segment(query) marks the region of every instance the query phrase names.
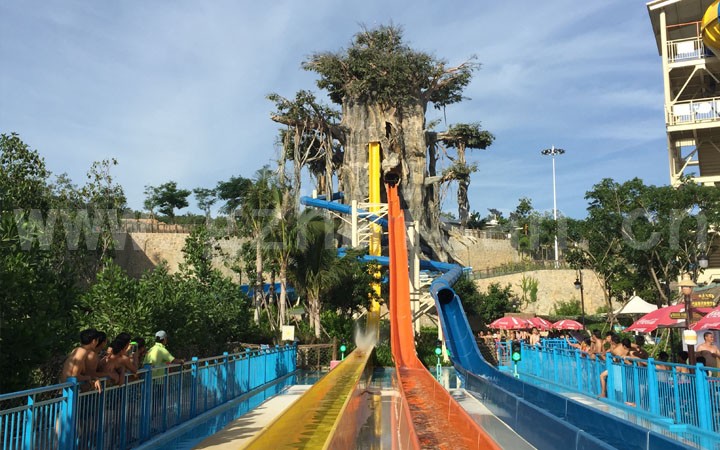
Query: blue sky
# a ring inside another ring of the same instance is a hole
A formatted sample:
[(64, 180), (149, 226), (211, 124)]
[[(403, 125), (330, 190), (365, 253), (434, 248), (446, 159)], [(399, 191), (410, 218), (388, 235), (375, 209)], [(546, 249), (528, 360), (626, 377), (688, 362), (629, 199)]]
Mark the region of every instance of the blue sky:
[[(470, 158), (480, 166), (470, 185), (471, 209), (485, 215), (489, 207), (511, 212), (521, 197), (529, 197), (538, 211), (552, 211), (552, 160), (539, 151), (554, 144), (567, 152), (556, 159), (558, 209), (568, 217), (585, 217), (585, 192), (606, 176), (621, 182), (638, 176), (648, 184), (669, 184), (663, 108), (661, 65), (644, 0), (615, 0), (477, 1), (473, 2), (403, 1), (204, 1), (112, 2), (32, 0), (0, 3), (0, 133), (16, 132), (45, 158), (49, 169), (56, 174), (67, 172), (78, 185), (93, 161), (114, 157), (120, 162), (113, 172), (126, 191), (131, 208), (142, 209), (143, 187), (174, 180), (183, 188), (210, 187), (235, 175), (249, 176), (276, 157), (277, 125), (269, 119), (273, 105), (264, 97), (272, 91), (291, 98), (298, 89), (316, 89), (314, 74), (300, 70), (300, 64), (313, 52), (345, 48), (361, 26), (394, 23), (404, 27), (406, 40), (416, 49), (430, 52), (452, 64), (476, 54), (482, 66), (465, 93), (471, 99), (446, 109), (447, 124), (478, 121), (497, 138), (489, 150), (473, 152)], [(456, 209), (452, 190), (444, 203), (447, 210)], [(431, 109), (427, 119), (443, 118), (442, 113)]]

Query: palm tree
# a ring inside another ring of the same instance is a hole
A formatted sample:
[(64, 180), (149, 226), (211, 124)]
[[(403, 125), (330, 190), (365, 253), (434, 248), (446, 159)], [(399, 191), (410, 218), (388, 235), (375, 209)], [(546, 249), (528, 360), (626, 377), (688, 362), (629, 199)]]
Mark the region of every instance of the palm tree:
[(304, 212), (299, 219), (300, 244), (294, 253), (292, 263), (290, 267), (296, 290), (307, 299), (310, 326), (314, 329), (316, 338), (320, 338), (321, 328), (320, 322), (321, 302), (322, 296), (335, 286), (341, 278), (342, 265), (336, 264), (337, 257), (335, 248), (333, 244), (334, 230), (332, 222), (312, 212)]
[(242, 194), (240, 199), (239, 230), (241, 235), (250, 238), (255, 244), (255, 261), (254, 318), (255, 322), (259, 323), (259, 306), (264, 303), (263, 286), (263, 252), (266, 248), (267, 227), (275, 218), (274, 190), (277, 189), (273, 172), (266, 165), (256, 172), (255, 176), (250, 185)]

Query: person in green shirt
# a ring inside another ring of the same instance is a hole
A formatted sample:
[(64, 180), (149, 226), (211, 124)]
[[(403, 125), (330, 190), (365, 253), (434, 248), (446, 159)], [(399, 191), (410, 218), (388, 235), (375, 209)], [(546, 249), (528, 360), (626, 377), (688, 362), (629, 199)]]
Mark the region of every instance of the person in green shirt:
[[(168, 339), (168, 335), (165, 331), (161, 330), (155, 334), (155, 343), (146, 354), (143, 363), (151, 365), (154, 367), (162, 367), (168, 364), (184, 364), (184, 360), (176, 358), (168, 351), (166, 347)], [(153, 377), (162, 376), (164, 373), (164, 369), (153, 370)]]

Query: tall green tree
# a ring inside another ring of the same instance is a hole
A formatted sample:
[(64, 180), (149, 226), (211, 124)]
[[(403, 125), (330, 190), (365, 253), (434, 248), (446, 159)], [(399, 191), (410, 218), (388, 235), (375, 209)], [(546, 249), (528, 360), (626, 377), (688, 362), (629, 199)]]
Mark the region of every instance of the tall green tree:
[(218, 199), (224, 201), (223, 205), (220, 209), (221, 213), (227, 214), (231, 227), (233, 227), (232, 232), (236, 232), (235, 228), (236, 224), (236, 217), (238, 210), (241, 206), (247, 191), (252, 185), (252, 180), (239, 176), (232, 176), (228, 181), (219, 181), (215, 189)]
[(199, 208), (204, 211), (205, 215), (205, 225), (208, 226), (210, 225), (211, 215), (211, 208), (218, 201), (217, 193), (215, 189), (202, 188), (196, 188), (192, 191), (195, 197)]
[(144, 205), (151, 213), (156, 209), (162, 214), (166, 215), (171, 221), (175, 218), (175, 209), (182, 209), (189, 206), (187, 199), (191, 193), (189, 190), (178, 188), (176, 181), (170, 181), (158, 186), (146, 186), (145, 191), (146, 199)]
[[(38, 383), (52, 381), (39, 378), (41, 367), (55, 355), (63, 353), (73, 338), (74, 325), (70, 313), (74, 304), (76, 291), (75, 280), (71, 277), (63, 277), (66, 267), (57, 265), (58, 260), (53, 250), (55, 243), (43, 248), (38, 244), (43, 237), (42, 227), (36, 227), (30, 219), (30, 214), (33, 210), (37, 212), (41, 221), (48, 213), (52, 202), (49, 179), (50, 174), (41, 155), (22, 141), (18, 134), (0, 134), (0, 366), (3, 370), (3, 375), (0, 379), (0, 393), (26, 388)], [(45, 228), (46, 233), (55, 234)]]

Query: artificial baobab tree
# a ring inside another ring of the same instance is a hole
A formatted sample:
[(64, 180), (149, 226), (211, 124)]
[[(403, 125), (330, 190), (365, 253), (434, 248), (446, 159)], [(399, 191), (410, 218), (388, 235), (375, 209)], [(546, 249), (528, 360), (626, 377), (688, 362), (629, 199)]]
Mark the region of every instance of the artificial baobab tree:
[[(349, 47), (340, 51), (315, 53), (303, 63), (303, 68), (318, 74), (317, 87), (326, 91), (331, 102), (340, 106), (339, 123), (328, 110), (318, 108), (304, 96), (297, 97), (295, 102), (277, 102), (272, 119), (293, 129), (313, 124), (332, 145), (325, 145), (326, 156), (329, 161), (339, 162), (335, 174), (347, 201), (364, 201), (368, 194), (368, 142), (379, 142), (382, 148), (383, 170), (395, 170), (401, 174), (400, 190), (401, 200), (407, 219), (418, 221), (425, 250), (434, 258), (446, 260), (448, 256), (439, 224), (440, 209), (438, 187), (439, 177), (431, 177), (428, 171), (428, 142), (425, 116), (428, 106), (442, 108), (463, 100), (462, 94), (478, 65), (472, 58), (454, 67), (427, 53), (412, 49), (404, 42), (402, 29), (393, 24), (370, 29), (364, 29), (355, 35)], [(307, 111), (310, 117), (297, 118), (297, 110)]]

